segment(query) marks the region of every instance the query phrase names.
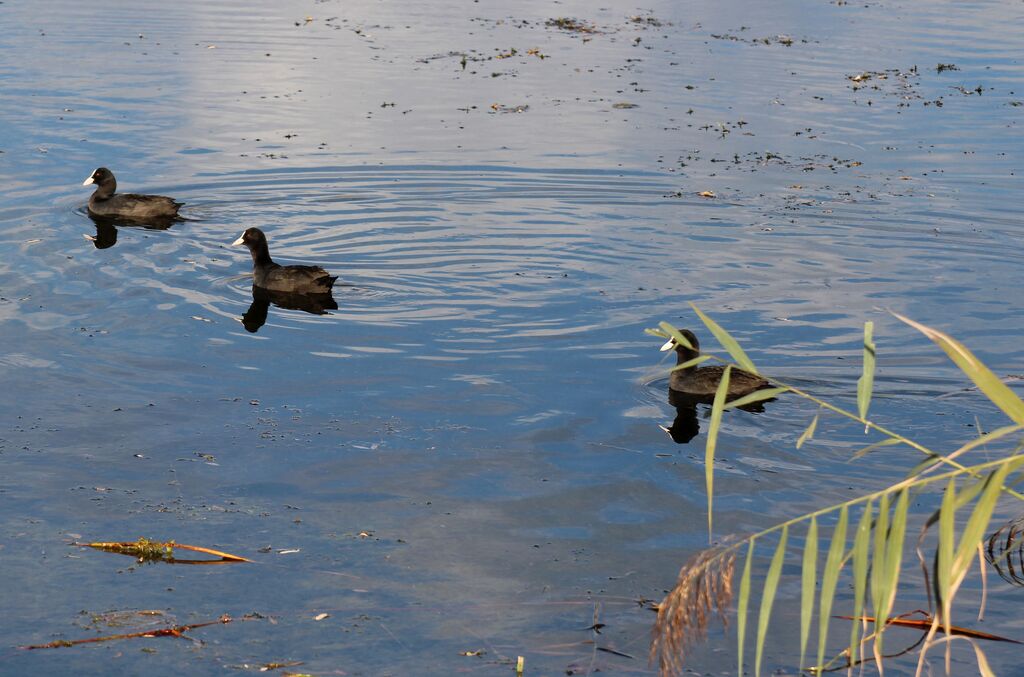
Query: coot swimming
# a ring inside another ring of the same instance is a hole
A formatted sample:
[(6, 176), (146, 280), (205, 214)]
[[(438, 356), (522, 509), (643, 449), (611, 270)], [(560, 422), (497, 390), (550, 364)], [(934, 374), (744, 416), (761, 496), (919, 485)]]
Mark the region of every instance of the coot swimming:
[(95, 170), (83, 183), (83, 185), (97, 184), (97, 188), (91, 196), (88, 203), (88, 209), (91, 215), (112, 218), (118, 218), (139, 221), (150, 219), (172, 219), (178, 216), (178, 211), (182, 204), (168, 197), (155, 195), (127, 194), (116, 194), (116, 180), (112, 172), (103, 166)]
[[(725, 366), (702, 367), (696, 365), (671, 372), (669, 388), (680, 393), (698, 396), (714, 396), (721, 381)], [(733, 367), (731, 371), (727, 395), (730, 398), (740, 397), (771, 386), (770, 382), (758, 375)], [(684, 329), (679, 331), (690, 344), (689, 348), (671, 339), (661, 347), (662, 352), (675, 348), (678, 365), (694, 359), (700, 355), (699, 342), (691, 330)]]
[(231, 244), (248, 246), (253, 259), (254, 285), (269, 290), (302, 294), (322, 294), (330, 291), (337, 277), (331, 275), (320, 266), (297, 265), (281, 266), (271, 259), (266, 237), (260, 229), (253, 227), (248, 229)]

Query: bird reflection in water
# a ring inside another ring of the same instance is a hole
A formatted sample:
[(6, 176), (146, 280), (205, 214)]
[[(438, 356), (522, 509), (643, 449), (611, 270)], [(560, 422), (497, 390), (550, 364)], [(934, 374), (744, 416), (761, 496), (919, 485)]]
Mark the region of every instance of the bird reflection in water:
[[(669, 389), (668, 394), (668, 403), (676, 409), (676, 415), (670, 427), (660, 426), (672, 439), (676, 444), (686, 444), (700, 433), (700, 425), (698, 413), (698, 405), (712, 405), (714, 397), (688, 394)], [(775, 397), (737, 407), (745, 411), (755, 413), (763, 413), (767, 402), (774, 401)], [(710, 408), (708, 408), (706, 416), (710, 414)], [(735, 396), (728, 399), (739, 399)]]
[(94, 222), (96, 229), (96, 236), (84, 234), (84, 238), (92, 242), (97, 249), (105, 249), (113, 246), (117, 243), (118, 226), (139, 227), (149, 230), (165, 230), (171, 227), (175, 222), (184, 220), (180, 217), (152, 217), (141, 221), (129, 219), (99, 216), (90, 213), (89, 218)]
[(283, 309), (298, 310), (312, 314), (321, 315), (327, 314), (327, 310), (336, 310), (338, 306), (331, 293), (303, 294), (275, 291), (253, 286), (252, 291), (253, 301), (241, 319), (242, 324), (248, 332), (255, 333), (267, 322), (269, 308), (271, 304)]

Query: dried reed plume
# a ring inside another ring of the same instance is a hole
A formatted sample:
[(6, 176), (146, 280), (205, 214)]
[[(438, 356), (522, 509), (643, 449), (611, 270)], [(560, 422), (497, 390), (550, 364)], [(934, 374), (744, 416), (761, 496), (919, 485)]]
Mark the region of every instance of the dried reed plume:
[(686, 652), (693, 643), (705, 639), (712, 615), (716, 612), (724, 626), (728, 626), (727, 609), (733, 597), (732, 585), (735, 561), (735, 553), (731, 550), (725, 551), (721, 548), (709, 548), (692, 557), (681, 569), (675, 587), (668, 593), (659, 606), (657, 619), (652, 632), (652, 641), (649, 658), (652, 663), (657, 658), (661, 675), (678, 675), (682, 670)]

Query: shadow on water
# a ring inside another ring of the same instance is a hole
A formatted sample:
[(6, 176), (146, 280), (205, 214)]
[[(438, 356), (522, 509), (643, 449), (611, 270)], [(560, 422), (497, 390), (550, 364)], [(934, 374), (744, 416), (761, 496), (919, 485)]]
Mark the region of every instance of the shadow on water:
[(184, 221), (184, 217), (151, 217), (142, 221), (123, 218), (108, 217), (87, 213), (88, 217), (93, 221), (96, 229), (96, 236), (84, 234), (85, 239), (91, 241), (97, 249), (106, 249), (112, 247), (116, 244), (118, 235), (118, 227), (129, 227), (142, 228), (148, 230), (167, 230), (178, 222)]
[[(676, 409), (676, 415), (670, 427), (660, 426), (672, 439), (676, 444), (687, 444), (700, 433), (700, 425), (698, 413), (698, 405), (711, 405), (715, 396), (701, 396), (684, 393), (668, 389), (668, 403)], [(775, 401), (776, 397), (744, 405), (737, 408), (750, 413), (764, 413), (766, 403)], [(705, 417), (710, 415), (709, 408)], [(734, 397), (729, 399), (739, 399)]]
[(242, 317), (241, 321), (246, 330), (251, 333), (256, 333), (267, 321), (269, 310), (271, 304), (283, 309), (297, 310), (316, 315), (326, 315), (328, 310), (337, 310), (338, 306), (331, 293), (317, 294), (301, 294), (268, 290), (253, 285), (252, 290), (252, 303)]

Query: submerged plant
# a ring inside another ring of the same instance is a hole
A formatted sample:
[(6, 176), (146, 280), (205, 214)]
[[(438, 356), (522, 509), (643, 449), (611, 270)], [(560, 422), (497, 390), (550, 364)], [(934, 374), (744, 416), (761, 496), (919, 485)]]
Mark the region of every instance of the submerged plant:
[[(907, 477), (879, 490), (799, 516), (737, 541), (700, 552), (682, 567), (675, 586), (659, 605), (650, 654), (664, 675), (679, 674), (692, 643), (703, 640), (714, 615), (727, 625), (727, 613), (733, 602), (736, 557), (746, 551), (736, 597), (737, 670), (742, 675), (752, 597), (759, 593), (754, 650), (754, 675), (761, 673), (765, 643), (784, 561), (790, 554), (801, 559), (800, 667), (816, 673), (849, 667), (873, 660), (881, 673), (885, 657), (884, 632), (889, 625), (921, 628), (925, 636), (895, 656), (919, 647), (918, 674), (923, 672), (929, 648), (946, 643), (946, 672), (950, 671), (949, 643), (955, 638), (973, 643), (979, 672), (990, 675), (986, 657), (977, 640), (1009, 640), (952, 625), (952, 603), (976, 559), (982, 562), (983, 542), (999, 498), (1006, 495), (1024, 499), (1012, 486), (1024, 479), (1024, 459), (1018, 443), (1004, 457), (972, 465), (964, 465), (957, 459), (982, 445), (1020, 437), (1024, 429), (1024, 403), (962, 344), (942, 332), (895, 315), (937, 343), (989, 399), (1012, 420), (1012, 424), (975, 439), (944, 455), (870, 421), (868, 415), (874, 379), (875, 353), (872, 322), (865, 325), (863, 371), (857, 387), (858, 413), (846, 411), (795, 387), (772, 380), (778, 387), (759, 391), (730, 403), (717, 395), (713, 401), (705, 454), (710, 539), (715, 451), (723, 410), (791, 392), (817, 404), (820, 408), (796, 442), (798, 448), (814, 436), (822, 413), (831, 412), (855, 421), (884, 438), (856, 453), (855, 458), (881, 446), (903, 444), (925, 456)], [(934, 607), (920, 620), (909, 620), (906, 613), (893, 617), (904, 559), (910, 547), (906, 542), (909, 500), (941, 487), (941, 503), (921, 527), (916, 552), (924, 573), (930, 606), (935, 593)], [(829, 660), (825, 656), (836, 591), (845, 568), (853, 594), (850, 624), (846, 648)], [(739, 367), (757, 374), (753, 363), (728, 333), (694, 306), (699, 317), (722, 344)], [(766, 546), (774, 549), (761, 585), (752, 581), (756, 553)], [(679, 330), (665, 322), (647, 332), (663, 338), (680, 338)], [(816, 661), (806, 667), (811, 628), (817, 626)], [(933, 530), (934, 554), (929, 559), (923, 552), (925, 539)], [(819, 535), (819, 521), (833, 523), (830, 539)], [(989, 560), (997, 557), (990, 540)], [(1005, 550), (1012, 550), (1010, 529)], [(1012, 553), (1002, 561), (1013, 565)], [(827, 551), (821, 568), (820, 550)]]

